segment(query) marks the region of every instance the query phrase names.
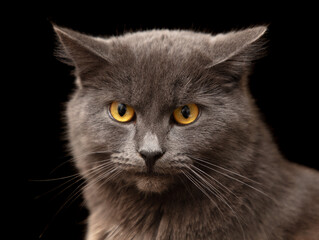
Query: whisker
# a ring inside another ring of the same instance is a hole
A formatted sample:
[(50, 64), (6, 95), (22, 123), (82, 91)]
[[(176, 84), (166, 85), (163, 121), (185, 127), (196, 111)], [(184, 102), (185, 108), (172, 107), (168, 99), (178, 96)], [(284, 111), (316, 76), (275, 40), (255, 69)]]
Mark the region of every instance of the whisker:
[(103, 174), (103, 176), (99, 176), (98, 178), (94, 179), (90, 182), (89, 182), (84, 186), (83, 187), (81, 192), (85, 191), (85, 189), (92, 187), (90, 186), (95, 186), (96, 188), (96, 190), (103, 187), (108, 182), (114, 179), (119, 175), (121, 174), (122, 170), (118, 170), (114, 168), (106, 174)]
[[(104, 184), (111, 179), (112, 176), (113, 178), (112, 173), (116, 171), (115, 167), (112, 171), (108, 172), (106, 173), (108, 174), (103, 174), (103, 177), (99, 176), (96, 180), (95, 182), (88, 182), (90, 183), (85, 182), (78, 187), (82, 188), (80, 189), (74, 194), (73, 195), (70, 199), (74, 198), (70, 204), (68, 205), (70, 205), (80, 196), (84, 189), (91, 185), (98, 185), (98, 184), (102, 179)], [(101, 169), (103, 170), (99, 170), (99, 171), (104, 172), (105, 169)], [(117, 176), (119, 173), (115, 174), (113, 174)], [(100, 186), (103, 185), (103, 184), (100, 184)], [(103, 178), (108, 177), (105, 179)], [(97, 174), (99, 174), (98, 172)]]
[[(55, 187), (49, 191), (45, 193), (35, 197), (35, 199), (41, 198), (42, 197), (58, 189), (74, 180), (76, 180), (76, 181), (69, 185), (54, 196), (54, 198), (58, 196), (71, 187), (83, 179), (82, 174), (86, 174), (87, 176), (88, 177), (101, 169), (101, 168), (108, 167), (111, 165), (110, 163), (101, 161), (103, 163), (99, 165), (94, 167), (94, 168), (89, 169), (81, 174), (79, 173), (64, 177), (52, 179), (36, 180), (31, 180), (29, 181), (42, 182), (47, 182), (60, 180), (64, 180), (70, 178), (69, 180)], [(108, 169), (103, 169), (106, 170)]]
[(80, 176), (80, 173), (76, 173), (78, 174), (74, 174), (67, 176), (57, 178), (45, 179), (32, 179), (28, 181), (35, 182), (48, 182), (55, 181), (64, 180), (70, 178), (75, 178)]
[[(66, 179), (76, 177), (82, 176), (81, 175), (91, 171), (93, 170), (91, 169), (88, 170), (81, 173), (78, 173), (67, 176), (57, 178), (43, 179), (31, 179), (28, 181), (35, 182), (44, 182), (57, 181)], [(109, 159), (105, 159), (105, 160), (100, 161), (99, 165), (101, 163), (105, 163), (109, 162), (110, 164), (114, 164), (106, 160), (110, 160)], [(108, 162), (103, 162), (106, 161), (107, 161)], [(99, 166), (100, 165), (96, 166), (99, 167)], [(98, 152), (93, 152), (96, 153)]]
[[(77, 181), (82, 179), (82, 177), (81, 176), (77, 176), (75, 177), (74, 177), (65, 182), (64, 182), (61, 184), (60, 184), (52, 189), (42, 194), (35, 197), (34, 199), (38, 199), (58, 189), (69, 183), (78, 178), (78, 180), (74, 183), (79, 182)], [(61, 193), (57, 193), (59, 194), (55, 195), (55, 197), (59, 195)], [(65, 189), (67, 189), (71, 186), (69, 186)], [(72, 182), (71, 187), (73, 184)]]
[(185, 182), (181, 176), (177, 175), (177, 176), (185, 187), (185, 188), (190, 195), (193, 199), (195, 202), (195, 199), (191, 190), (190, 188), (189, 190), (189, 187)]
[(51, 175), (60, 168), (66, 164), (71, 162), (72, 160), (73, 159), (69, 159), (65, 161), (60, 164), (52, 170), (49, 174), (50, 175)]
[(245, 179), (249, 181), (253, 182), (257, 184), (262, 185), (261, 183), (249, 178), (238, 173), (225, 168), (215, 164), (209, 161), (209, 159), (206, 160), (197, 158), (196, 157), (188, 156), (191, 158), (195, 160), (200, 161), (207, 164), (215, 167), (230, 173)]
[(95, 154), (106, 154), (121, 153), (117, 151), (94, 151), (92, 152), (91, 152), (79, 155), (74, 158), (79, 158)]
[(205, 187), (206, 185), (207, 190), (211, 192), (213, 194), (219, 199), (222, 200), (219, 195), (220, 193), (221, 195), (220, 191), (219, 191), (212, 185), (208, 182), (201, 176), (195, 171), (191, 168), (189, 166), (189, 170), (196, 176), (206, 184)]
[(88, 156), (93, 154), (100, 153), (106, 153), (104, 154), (111, 153), (109, 154), (116, 153), (120, 153), (117, 151), (94, 151), (96, 152), (91, 152), (83, 154), (80, 155), (75, 158), (76, 157), (73, 157), (63, 162), (53, 169), (49, 174), (50, 175), (52, 174), (58, 169), (67, 163), (71, 162), (77, 158), (80, 158)]
[(194, 184), (210, 201), (216, 206), (219, 211), (223, 216), (225, 218), (224, 214), (223, 213), (217, 204), (201, 186), (200, 182), (190, 174), (187, 174), (189, 173), (182, 171), (184, 170), (181, 170), (184, 175), (188, 178), (190, 182)]
[(104, 168), (110, 167), (114, 166), (112, 165), (114, 164), (108, 161), (101, 161), (98, 165), (92, 168), (87, 170), (88, 171), (81, 172), (81, 176), (82, 175), (86, 177), (90, 177), (90, 175), (94, 174), (94, 172), (98, 171)]
[(205, 196), (209, 198), (209, 200), (210, 200), (217, 206), (216, 202), (213, 200), (211, 198), (206, 192), (207, 191), (203, 191), (205, 190), (201, 188), (202, 187), (198, 185), (195, 181), (193, 177), (190, 176), (192, 175), (186, 174), (188, 173), (183, 171), (183, 170), (181, 170), (182, 172), (186, 177), (187, 178), (188, 178), (190, 182), (194, 184), (200, 191), (201, 189), (201, 191)]
[[(84, 182), (83, 182), (73, 190), (67, 199), (64, 203), (57, 211), (52, 217), (50, 222), (52, 223), (56, 217), (67, 205), (71, 205), (74, 201), (76, 201), (81, 194), (85, 187), (89, 185), (82, 176), (83, 175), (84, 175), (88, 178), (92, 178), (97, 175), (107, 172), (112, 167), (112, 163), (108, 160), (110, 159), (106, 159), (100, 161), (99, 165), (95, 166), (94, 167), (83, 172), (64, 177), (53, 179), (38, 180), (34, 180), (32, 181), (47, 182), (52, 181), (63, 180), (67, 179), (69, 180), (50, 191), (46, 193), (46, 194), (53, 191), (76, 179), (78, 179), (77, 180), (65, 188), (57, 194), (54, 196), (56, 197), (71, 187), (75, 184), (84, 179)], [(49, 222), (39, 236), (41, 239), (51, 224)], [(109, 176), (109, 180), (112, 178), (108, 175), (111, 175), (112, 172), (113, 174), (113, 170), (106, 175), (105, 173), (104, 176), (105, 177)], [(101, 153), (99, 152), (93, 152), (96, 153)], [(41, 195), (41, 196), (45, 195), (45, 194)], [(103, 180), (103, 178), (100, 179)]]
[[(94, 184), (91, 182), (92, 183), (88, 183), (85, 181), (83, 182), (73, 190), (67, 199), (64, 203), (57, 211), (53, 216), (51, 222), (55, 219), (58, 214), (68, 205), (70, 205), (75, 201), (76, 201), (83, 191), (86, 186), (87, 188), (90, 184)], [(104, 172), (105, 168), (101, 168), (104, 166), (99, 166), (100, 168), (94, 168), (94, 171), (90, 174), (93, 175), (99, 174), (99, 172)], [(65, 191), (67, 189), (72, 186), (76, 183), (80, 181), (82, 179), (78, 179), (77, 181), (73, 183), (69, 186), (61, 191), (58, 195)], [(48, 227), (47, 225), (46, 227), (40, 235), (39, 238), (41, 238), (46, 231)], [(104, 176), (107, 176), (114, 172), (113, 170), (117, 170), (115, 169), (114, 169), (106, 175), (104, 173)], [(99, 178), (99, 180), (103, 180), (103, 178)], [(96, 180), (95, 184), (97, 184), (98, 181)]]
[(111, 168), (113, 169), (108, 169), (108, 171), (107, 172), (103, 171), (104, 174), (100, 174), (100, 176), (96, 177), (93, 179), (92, 178), (92, 182), (89, 183), (93, 185), (96, 183), (102, 180), (106, 180), (104, 179), (107, 178), (118, 169), (114, 168)]
[(206, 180), (201, 176), (197, 172), (190, 168), (190, 170), (206, 184), (208, 191), (209, 191), (213, 194), (225, 204), (231, 211), (235, 217), (237, 221), (238, 222), (242, 232), (244, 238), (245, 240), (245, 236), (244, 232), (243, 227), (237, 215), (237, 214), (229, 204), (227, 200), (224, 198), (222, 193)]
[[(240, 198), (228, 188), (223, 184), (216, 179), (212, 176), (202, 170), (194, 165), (191, 166), (193, 167), (202, 173), (206, 176), (211, 179), (215, 182), (216, 182), (222, 187), (225, 189), (231, 194), (235, 197), (240, 201)], [(249, 209), (252, 213), (254, 211), (247, 205), (245, 207)]]
[(229, 178), (234, 180), (254, 190), (262, 194), (270, 199), (275, 202), (277, 201), (275, 200), (267, 194), (261, 190), (254, 187), (249, 184), (242, 181), (233, 177), (228, 175), (229, 174), (224, 173), (210, 167), (205, 165), (205, 164), (198, 162), (198, 164), (209, 169), (222, 175)]
[(237, 198), (238, 199), (239, 199), (237, 195), (234, 193), (232, 191), (219, 181), (199, 168), (194, 165), (191, 166), (198, 171), (203, 174), (207, 177), (211, 179), (225, 189), (231, 194)]
[[(52, 223), (57, 216), (62, 210), (70, 200), (70, 197), (68, 197), (68, 199), (57, 211), (52, 217), (50, 223), (48, 224), (47, 225), (39, 236), (39, 239), (41, 239), (43, 235), (44, 235), (48, 228), (50, 224), (51, 223)], [(81, 183), (80, 186), (77, 187), (74, 191), (71, 192), (73, 193), (71, 193), (73, 197), (73, 194), (79, 187), (85, 183)]]
[(219, 199), (223, 202), (233, 211), (231, 207), (228, 204), (226, 200), (222, 197), (222, 193), (210, 183), (206, 180), (199, 174), (197, 172), (190, 168), (191, 171), (206, 184), (208, 190), (213, 194)]

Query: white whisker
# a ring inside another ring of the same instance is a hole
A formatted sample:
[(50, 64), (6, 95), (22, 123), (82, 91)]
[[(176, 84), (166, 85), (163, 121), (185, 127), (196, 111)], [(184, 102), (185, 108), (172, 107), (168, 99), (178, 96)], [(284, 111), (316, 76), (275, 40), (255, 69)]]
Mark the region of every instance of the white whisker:
[(240, 177), (257, 184), (262, 185), (261, 183), (249, 178), (238, 173), (225, 168), (215, 164), (208, 160), (196, 158), (194, 157), (189, 157), (197, 161), (199, 161), (215, 167), (225, 171), (229, 173), (233, 174)]
[(219, 211), (223, 216), (225, 218), (224, 214), (223, 213), (217, 204), (211, 197), (201, 186), (200, 182), (190, 174), (188, 174), (188, 173), (181, 170), (184, 175), (188, 178), (190, 182), (194, 184), (210, 201), (216, 206)]
[(237, 214), (229, 204), (225, 198), (223, 196), (221, 192), (217, 189), (210, 183), (206, 180), (199, 174), (195, 171), (193, 169), (189, 168), (195, 175), (196, 176), (203, 181), (204, 185), (203, 183), (202, 186), (206, 186), (206, 189), (213, 194), (230, 209), (239, 224), (240, 227), (243, 235), (243, 238), (246, 239), (245, 236), (244, 232), (243, 227), (237, 215)]
[(227, 190), (227, 191), (238, 199), (239, 199), (237, 195), (232, 192), (232, 191), (219, 181), (210, 175), (199, 168), (198, 169), (195, 165), (191, 166), (198, 171), (203, 174), (207, 177), (211, 179), (218, 184), (223, 188)]
[(88, 156), (94, 154), (101, 154), (99, 153), (104, 154), (102, 153), (107, 154), (118, 153), (115, 151), (94, 151), (96, 152), (91, 152), (79, 155), (75, 157), (73, 157), (63, 162), (53, 169), (49, 174), (50, 175), (52, 174), (58, 169), (64, 165), (75, 160), (76, 159), (77, 159)]
[(198, 162), (196, 162), (200, 165), (209, 169), (226, 177), (234, 180), (237, 182), (238, 182), (256, 191), (262, 194), (275, 202), (277, 202), (274, 199), (267, 194), (261, 190), (254, 187), (249, 184), (242, 181), (233, 177), (228, 175), (228, 174), (221, 172), (206, 165), (202, 163)]

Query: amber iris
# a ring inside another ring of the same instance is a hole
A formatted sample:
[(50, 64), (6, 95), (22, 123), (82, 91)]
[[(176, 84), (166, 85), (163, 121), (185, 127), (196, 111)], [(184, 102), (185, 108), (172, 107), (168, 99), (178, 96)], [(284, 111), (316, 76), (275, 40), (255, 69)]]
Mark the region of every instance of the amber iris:
[(176, 122), (183, 125), (189, 124), (195, 121), (197, 118), (199, 114), (199, 110), (197, 105), (195, 104), (186, 104), (188, 105), (181, 106), (174, 110), (173, 115)]
[(110, 108), (109, 110), (112, 117), (116, 120), (120, 122), (129, 122), (133, 118), (135, 113), (133, 108), (125, 104), (114, 101), (114, 102), (111, 103)]

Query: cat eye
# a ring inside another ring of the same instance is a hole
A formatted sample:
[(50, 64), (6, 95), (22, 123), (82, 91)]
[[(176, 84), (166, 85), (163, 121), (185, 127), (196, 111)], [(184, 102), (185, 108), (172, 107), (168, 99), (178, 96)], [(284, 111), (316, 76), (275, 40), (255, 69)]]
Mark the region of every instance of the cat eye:
[(116, 120), (120, 122), (126, 122), (130, 121), (134, 117), (135, 113), (133, 108), (132, 107), (125, 104), (114, 101), (114, 102), (111, 103), (109, 111), (112, 117)]
[(177, 123), (184, 125), (190, 124), (196, 120), (199, 114), (199, 110), (197, 105), (195, 104), (186, 104), (188, 105), (181, 106), (174, 110), (173, 115), (174, 118)]

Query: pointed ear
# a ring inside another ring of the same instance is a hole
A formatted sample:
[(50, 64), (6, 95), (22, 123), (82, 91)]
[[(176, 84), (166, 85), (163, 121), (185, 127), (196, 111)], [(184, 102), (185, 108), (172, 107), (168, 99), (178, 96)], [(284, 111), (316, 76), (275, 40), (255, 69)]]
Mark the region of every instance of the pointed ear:
[(240, 31), (231, 32), (224, 34), (219, 34), (211, 38), (211, 51), (210, 49), (211, 63), (206, 68), (211, 70), (213, 75), (214, 83), (218, 83), (226, 91), (231, 91), (232, 89), (236, 89), (240, 86), (247, 88), (248, 76), (250, 73), (253, 62), (261, 57), (265, 54), (264, 48), (265, 42), (263, 36), (267, 29), (264, 25), (259, 27), (255, 27)]
[(75, 73), (78, 78), (79, 76), (81, 80), (89, 77), (93, 74), (96, 73), (99, 68), (111, 62), (108, 58), (108, 48), (106, 43), (101, 39), (96, 38), (83, 34), (77, 32), (69, 29), (53, 25), (54, 30), (56, 33), (61, 44), (56, 53), (57, 57), (63, 62), (75, 67)]
[(241, 31), (231, 32), (224, 34), (219, 34), (212, 38), (212, 57), (213, 61), (211, 65), (212, 66), (219, 64), (228, 60), (237, 60), (243, 62), (250, 62), (254, 60), (259, 57), (262, 52), (263, 47), (263, 41), (260, 41), (261, 38), (267, 30), (267, 26), (259, 26), (257, 27), (249, 28)]

